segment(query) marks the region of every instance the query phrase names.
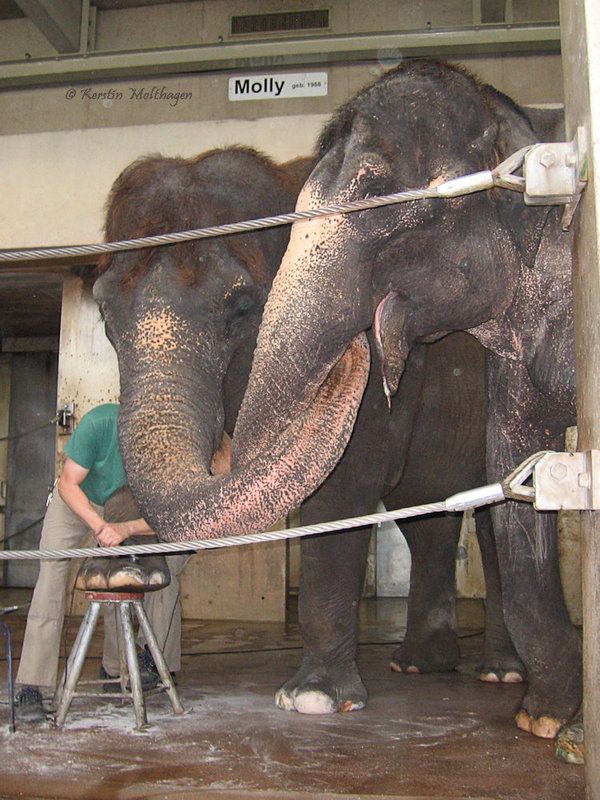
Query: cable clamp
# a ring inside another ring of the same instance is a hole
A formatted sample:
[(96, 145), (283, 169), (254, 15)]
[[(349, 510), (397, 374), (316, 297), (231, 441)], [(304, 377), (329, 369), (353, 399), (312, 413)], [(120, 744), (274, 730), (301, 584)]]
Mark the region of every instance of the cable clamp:
[(564, 453), (550, 452), (543, 456), (535, 465), (533, 473), (533, 483), (535, 494), (534, 507), (538, 510), (577, 510), (581, 511), (592, 510), (600, 510), (600, 450), (589, 450), (584, 452)]
[(506, 499), (505, 493), (501, 483), (494, 483), (455, 494), (445, 499), (446, 511), (461, 512), (469, 509), (492, 504)]

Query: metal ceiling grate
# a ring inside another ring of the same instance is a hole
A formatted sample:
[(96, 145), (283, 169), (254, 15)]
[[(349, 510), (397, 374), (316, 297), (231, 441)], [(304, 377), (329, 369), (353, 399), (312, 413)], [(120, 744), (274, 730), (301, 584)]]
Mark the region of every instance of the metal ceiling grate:
[(231, 20), (231, 34), (279, 33), (303, 30), (325, 29), (329, 28), (329, 9), (323, 10), (313, 10), (233, 16)]

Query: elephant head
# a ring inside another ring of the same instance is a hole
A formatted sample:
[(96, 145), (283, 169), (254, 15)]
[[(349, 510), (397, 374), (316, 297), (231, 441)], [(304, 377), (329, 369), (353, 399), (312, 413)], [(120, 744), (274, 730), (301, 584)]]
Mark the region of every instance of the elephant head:
[[(223, 534), (235, 530), (240, 508), (252, 507), (259, 528), (265, 518), (275, 520), (300, 499), (296, 485), (312, 465), (288, 460), (295, 446), (282, 437), (275, 447), (272, 462), (259, 459), (242, 476), (211, 475), (211, 462), (225, 432), (231, 435), (248, 376), (264, 302), (289, 237), (289, 229), (279, 227), (265, 233), (254, 233), (119, 253), (102, 260), (93, 293), (100, 308), (108, 336), (118, 355), (121, 386), (119, 433), (123, 459), (132, 491), (143, 515), (164, 539)], [(107, 205), (106, 238), (111, 241), (202, 227), (290, 211), (298, 190), (285, 170), (249, 148), (212, 151), (192, 160), (154, 156), (141, 159), (127, 168), (114, 183)], [(335, 379), (323, 390), (323, 414), (333, 426), (341, 423), (332, 417), (346, 406), (346, 379), (342, 380), (343, 366), (336, 381), (343, 391), (335, 400)], [(333, 468), (335, 455), (323, 449), (324, 470)], [(311, 421), (298, 420), (299, 429), (310, 435)], [(290, 167), (290, 175), (299, 175), (297, 162)]]
[[(358, 334), (372, 328), (385, 391), (390, 395), (396, 391), (407, 354), (416, 341), (432, 341), (448, 332), (484, 326), (501, 316), (512, 303), (523, 263), (533, 262), (545, 210), (525, 208), (519, 195), (494, 190), (452, 199), (430, 199), (296, 223), (264, 312), (250, 380), (235, 430), (232, 466), (241, 468), (277, 435), (276, 425), (306, 411), (315, 390)], [(527, 118), (509, 98), (480, 83), (462, 69), (427, 61), (406, 61), (338, 110), (320, 138), (317, 164), (298, 197), (299, 210), (432, 185), (465, 174), (493, 168), (503, 158), (537, 139)], [(322, 432), (332, 447), (339, 447), (327, 430)]]

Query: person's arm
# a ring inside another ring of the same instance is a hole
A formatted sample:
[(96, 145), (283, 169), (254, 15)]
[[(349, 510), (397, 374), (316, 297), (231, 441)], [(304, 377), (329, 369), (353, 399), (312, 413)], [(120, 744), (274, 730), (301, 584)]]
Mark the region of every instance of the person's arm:
[(95, 535), (104, 526), (105, 521), (93, 507), (82, 489), (81, 485), (90, 471), (77, 463), (67, 456), (62, 473), (57, 485), (60, 496), (68, 507), (91, 528)]
[(125, 522), (113, 523), (106, 522), (93, 507), (82, 489), (81, 485), (89, 471), (75, 462), (71, 458), (67, 457), (57, 488), (62, 499), (71, 510), (91, 528), (100, 545), (105, 546), (116, 546), (131, 535), (150, 535), (154, 532), (142, 518)]

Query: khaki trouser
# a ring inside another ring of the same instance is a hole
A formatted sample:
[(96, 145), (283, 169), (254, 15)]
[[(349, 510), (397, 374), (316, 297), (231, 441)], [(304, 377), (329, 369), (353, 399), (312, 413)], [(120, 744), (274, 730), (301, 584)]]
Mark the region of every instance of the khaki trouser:
[[(54, 689), (57, 681), (58, 663), (62, 629), (65, 610), (65, 596), (70, 564), (69, 559), (61, 560), (40, 560), (40, 568), (28, 615), (16, 683)], [(179, 555), (167, 561), (172, 572), (171, 584), (167, 589), (146, 595), (144, 603), (150, 621), (160, 644), (166, 645), (165, 657), (171, 672), (180, 669), (180, 644), (181, 608), (179, 600), (179, 582), (177, 576), (182, 570), (189, 556)], [(89, 532), (88, 526), (68, 508), (55, 488), (44, 521), (39, 548), (44, 550), (73, 548), (79, 546)], [(109, 636), (105, 636), (105, 652), (102, 663), (109, 674), (118, 674), (119, 666), (118, 650), (114, 620), (112, 625), (108, 622)], [(102, 507), (92, 504), (101, 515)], [(169, 592), (164, 599), (159, 596)], [(111, 617), (110, 609), (106, 616)]]

